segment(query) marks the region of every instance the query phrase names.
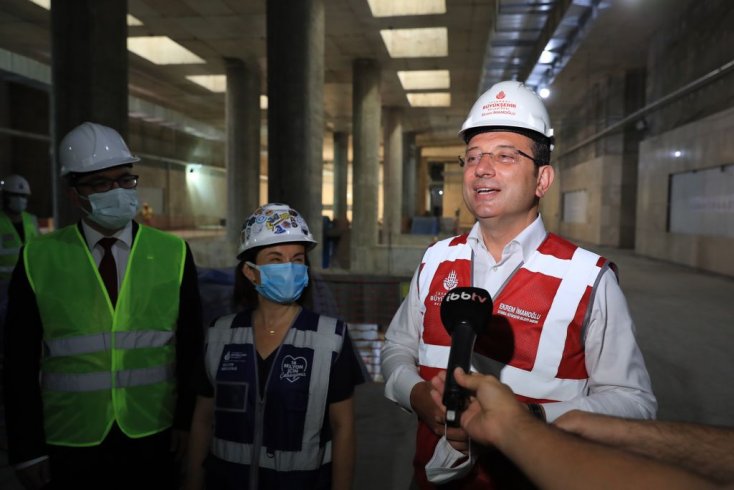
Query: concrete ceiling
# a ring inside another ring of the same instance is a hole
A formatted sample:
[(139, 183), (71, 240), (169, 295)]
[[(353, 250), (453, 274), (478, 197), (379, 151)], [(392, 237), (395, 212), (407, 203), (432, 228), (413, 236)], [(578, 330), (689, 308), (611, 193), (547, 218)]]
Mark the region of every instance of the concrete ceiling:
[[(561, 117), (603, 73), (645, 65), (649, 38), (652, 33), (692, 1), (686, 0), (446, 0), (447, 12), (441, 15), (373, 18), (366, 0), (325, 0), (325, 79), (324, 96), (326, 129), (351, 130), (352, 61), (357, 58), (375, 58), (382, 66), (381, 96), (384, 106), (405, 107), (404, 130), (417, 132), (418, 144), (437, 147), (457, 144), (456, 133), (479, 92), (499, 80), (517, 77), (539, 87), (548, 82), (553, 91), (548, 103), (553, 118)], [(262, 87), (266, 91), (266, 2), (262, 0), (128, 0), (128, 11), (144, 24), (128, 28), (128, 36), (167, 35), (205, 60), (206, 64), (158, 66), (130, 52), (129, 59), (130, 94), (220, 129), (224, 126), (224, 95), (211, 92), (186, 79), (185, 75), (225, 74), (223, 58), (257, 58), (263, 73)], [(28, 0), (1, 0), (0, 5), (0, 48), (50, 65), (49, 12)], [(391, 59), (378, 32), (382, 28), (447, 26), (449, 35), (449, 56), (439, 58)], [(450, 69), (452, 107), (430, 108), (410, 108), (396, 70)], [(536, 65), (544, 47), (552, 45), (557, 65)]]

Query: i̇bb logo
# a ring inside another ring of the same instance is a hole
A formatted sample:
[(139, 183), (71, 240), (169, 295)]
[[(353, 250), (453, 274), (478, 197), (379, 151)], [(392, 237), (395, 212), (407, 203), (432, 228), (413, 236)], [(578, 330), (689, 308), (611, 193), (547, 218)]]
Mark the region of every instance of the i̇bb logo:
[(504, 99), (506, 95), (505, 95), (504, 91), (501, 91), (496, 95), (496, 99)]
[(460, 299), (466, 301), (478, 301), (483, 304), (488, 298), (483, 296), (476, 293), (470, 293), (463, 291), (461, 292), (449, 292), (446, 297), (444, 301), (455, 301)]

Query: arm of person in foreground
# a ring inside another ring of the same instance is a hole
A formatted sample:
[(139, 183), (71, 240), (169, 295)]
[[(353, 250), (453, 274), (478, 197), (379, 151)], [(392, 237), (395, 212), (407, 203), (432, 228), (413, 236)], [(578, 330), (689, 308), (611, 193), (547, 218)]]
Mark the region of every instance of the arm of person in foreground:
[(332, 488), (336, 490), (347, 490), (351, 488), (354, 474), (355, 457), (355, 437), (353, 403), (353, 397), (329, 404), (329, 417), (332, 433)]
[(381, 364), (385, 385), (385, 396), (407, 410), (415, 413), (439, 437), (445, 434), (447, 439), (454, 448), (461, 451), (468, 449), (465, 432), (460, 428), (446, 427), (444, 423), (444, 413), (431, 397), (431, 384), (421, 378), (417, 367), (422, 330), (422, 307), (417, 289), (418, 271), (413, 276), (408, 294), (393, 318), (386, 332), (386, 339), (381, 352)]
[(721, 483), (734, 483), (734, 428), (715, 427), (698, 424), (681, 422), (659, 422), (631, 420), (579, 411), (572, 411), (558, 418), (555, 425), (562, 429), (579, 435), (587, 439), (634, 452), (663, 462), (681, 467)]
[[(689, 472), (616, 449), (594, 443), (564, 432), (533, 417), (525, 407), (517, 402), (511, 390), (494, 377), (485, 375), (467, 375), (459, 367), (454, 374), (458, 383), (476, 394), (463, 414), (460, 422), (475, 442), (494, 445), (517, 464), (528, 477), (541, 488), (565, 490), (584, 489), (591, 487), (600, 489), (609, 488), (642, 489), (658, 488), (675, 489), (701, 489), (718, 488), (714, 483)], [(433, 379), (439, 397), (442, 392), (445, 372)]]
[(186, 478), (184, 490), (200, 490), (204, 488), (205, 478), (205, 472), (203, 464), (208, 452), (211, 441), (214, 413), (214, 398), (198, 396), (196, 402), (194, 410), (189, 438)]
[(196, 375), (203, 366), (202, 354), (203, 350), (202, 307), (199, 288), (197, 271), (192, 252), (187, 243), (183, 275), (179, 293), (179, 311), (176, 332), (176, 380), (177, 394), (171, 438), (170, 450), (174, 453), (177, 461), (182, 460), (187, 449), (189, 435), (188, 432), (192, 422), (192, 416), (197, 397), (195, 385)]

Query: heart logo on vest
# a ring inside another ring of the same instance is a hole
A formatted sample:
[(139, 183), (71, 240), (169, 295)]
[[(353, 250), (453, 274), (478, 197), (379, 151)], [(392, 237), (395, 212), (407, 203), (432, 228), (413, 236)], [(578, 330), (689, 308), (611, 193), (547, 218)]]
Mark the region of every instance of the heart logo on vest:
[(303, 357), (294, 357), (290, 355), (286, 355), (283, 360), (281, 366), (280, 379), (285, 379), (292, 383), (297, 381), (301, 378), (306, 376), (307, 364), (307, 360)]

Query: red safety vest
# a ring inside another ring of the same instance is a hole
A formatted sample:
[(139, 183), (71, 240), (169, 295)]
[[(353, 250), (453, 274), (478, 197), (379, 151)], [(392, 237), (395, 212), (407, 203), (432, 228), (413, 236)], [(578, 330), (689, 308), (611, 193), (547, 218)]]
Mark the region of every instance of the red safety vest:
[[(488, 334), (478, 337), (474, 354), (502, 364), (500, 379), (511, 387), (522, 402), (546, 402), (570, 400), (585, 392), (588, 380), (585, 364), (583, 330), (593, 290), (601, 274), (610, 264), (605, 258), (581, 248), (553, 234), (548, 234), (544, 241), (528, 260), (513, 275), (493, 300), (493, 315)], [(419, 351), (419, 373), (428, 381), (447, 366), (451, 340), (440, 319), (440, 304), (446, 293), (455, 287), (472, 286), (472, 250), (467, 241), (468, 233), (435, 244), (427, 250), (421, 263), (418, 281), (419, 296), (426, 308)], [(418, 431), (415, 460), (416, 478), (422, 488), (434, 488), (426, 479), (424, 467), (432, 455), (439, 438), (421, 421)], [(497, 463), (482, 461), (487, 457), (497, 460), (500, 455), (494, 452), (480, 457), (471, 474), (459, 482), (456, 488), (499, 488), (485, 469), (491, 466), (496, 473)]]

